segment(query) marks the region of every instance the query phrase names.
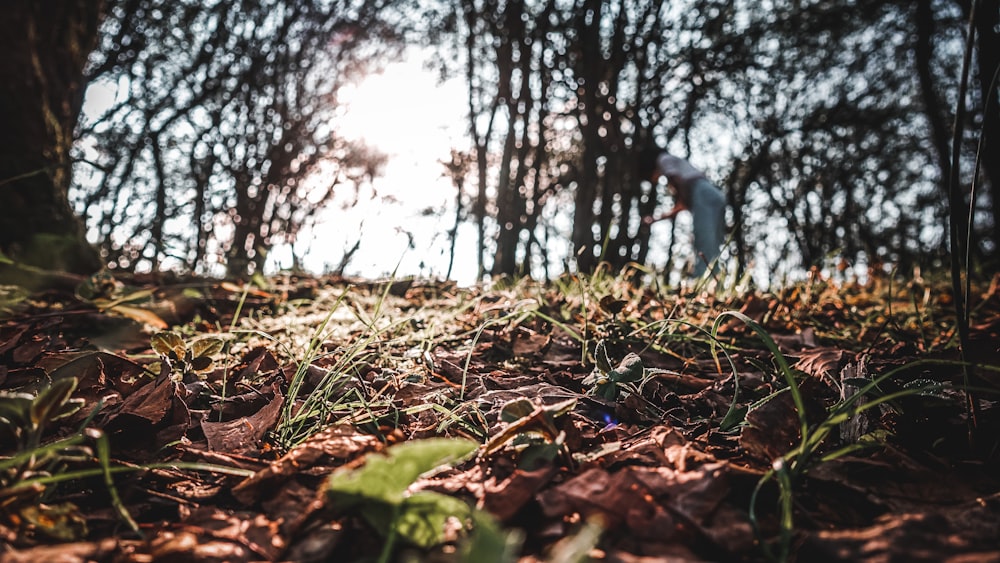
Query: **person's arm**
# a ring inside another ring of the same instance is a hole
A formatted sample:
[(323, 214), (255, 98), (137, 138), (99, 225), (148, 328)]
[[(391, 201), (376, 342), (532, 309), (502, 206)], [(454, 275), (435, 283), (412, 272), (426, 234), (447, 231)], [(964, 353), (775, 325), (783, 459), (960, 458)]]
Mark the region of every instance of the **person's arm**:
[(643, 218), (644, 224), (651, 224), (662, 220), (673, 219), (682, 211), (689, 208), (686, 202), (688, 199), (688, 190), (686, 186), (677, 183), (672, 185), (674, 193), (674, 204), (671, 210), (661, 214), (657, 217), (649, 216)]

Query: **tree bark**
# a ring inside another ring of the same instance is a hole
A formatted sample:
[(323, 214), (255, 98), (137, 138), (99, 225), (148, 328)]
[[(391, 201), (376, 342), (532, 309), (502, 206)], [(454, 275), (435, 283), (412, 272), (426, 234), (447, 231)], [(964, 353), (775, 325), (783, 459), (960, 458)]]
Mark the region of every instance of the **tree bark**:
[(96, 45), (100, 23), (106, 6), (102, 0), (18, 0), (5, 6), (5, 15), (0, 21), (0, 75), (5, 77), (0, 83), (0, 181), (0, 249), (7, 257), (23, 264), (50, 270), (62, 270), (78, 273), (91, 273), (101, 268), (101, 261), (95, 249), (87, 243), (82, 223), (71, 207), (68, 197), (71, 175), (71, 151), (74, 139), (74, 129), (81, 111), (85, 87), (84, 70), (88, 56)]
[[(597, 129), (599, 125), (596, 114), (597, 85), (599, 81), (599, 64), (603, 62), (599, 52), (601, 2), (597, 0), (584, 0), (574, 22), (578, 36), (579, 62), (574, 70), (582, 81), (578, 83), (578, 93), (582, 110), (578, 118), (583, 146), (574, 211), (572, 243), (578, 270), (582, 272), (592, 272), (599, 264), (599, 257), (595, 252), (605, 240), (610, 223), (608, 212), (611, 200), (605, 199), (597, 169), (598, 149), (601, 140)], [(595, 238), (594, 229), (594, 220), (599, 220), (600, 236)], [(595, 203), (600, 199), (600, 214), (594, 211)]]
[(1000, 82), (1000, 16), (1000, 0), (984, 0), (978, 10), (976, 23), (978, 40), (979, 79), (983, 101), (982, 162), (991, 191), (993, 229), (992, 233), (994, 245), (1000, 244), (1000, 160), (993, 156), (1000, 152)]

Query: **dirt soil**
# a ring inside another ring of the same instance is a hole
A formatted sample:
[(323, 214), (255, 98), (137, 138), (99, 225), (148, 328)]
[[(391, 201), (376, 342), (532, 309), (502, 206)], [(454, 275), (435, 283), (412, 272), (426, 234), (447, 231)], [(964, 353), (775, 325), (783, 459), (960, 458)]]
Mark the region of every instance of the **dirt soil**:
[(650, 561), (1000, 561), (1000, 277), (970, 292), (968, 336), (960, 334), (950, 284), (874, 276), (867, 282), (834, 283), (817, 275), (779, 292), (662, 288), (630, 282), (626, 274), (470, 289), (421, 280), (385, 282), (282, 276), (253, 287), (212, 280), (103, 276), (31, 291), (6, 285), (0, 304), (0, 561)]

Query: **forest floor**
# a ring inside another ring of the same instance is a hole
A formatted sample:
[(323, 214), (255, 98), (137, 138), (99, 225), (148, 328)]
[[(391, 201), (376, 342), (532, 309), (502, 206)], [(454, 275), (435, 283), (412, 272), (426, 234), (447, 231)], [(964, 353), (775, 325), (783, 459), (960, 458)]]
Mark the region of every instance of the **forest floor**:
[(964, 362), (950, 285), (919, 279), (833, 283), (817, 275), (777, 292), (664, 288), (630, 283), (628, 273), (470, 289), (421, 280), (374, 282), (281, 275), (253, 287), (208, 280), (98, 277), (40, 292), (5, 286), (0, 311), (0, 562), (29, 561), (664, 561), (1000, 561), (1000, 276), (971, 290)]

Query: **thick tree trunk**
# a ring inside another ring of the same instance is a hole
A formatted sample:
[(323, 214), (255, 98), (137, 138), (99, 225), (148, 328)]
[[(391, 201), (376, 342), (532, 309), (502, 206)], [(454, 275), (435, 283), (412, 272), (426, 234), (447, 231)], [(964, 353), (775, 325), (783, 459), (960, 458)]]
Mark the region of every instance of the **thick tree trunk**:
[(5, 6), (5, 14), (0, 20), (0, 86), (0, 185), (0, 248), (6, 256), (24, 264), (51, 270), (91, 273), (101, 267), (99, 255), (85, 240), (82, 223), (69, 205), (68, 192), (71, 177), (70, 154), (75, 126), (81, 110), (85, 86), (83, 72), (89, 54), (95, 46), (105, 2), (98, 0), (17, 0)]

